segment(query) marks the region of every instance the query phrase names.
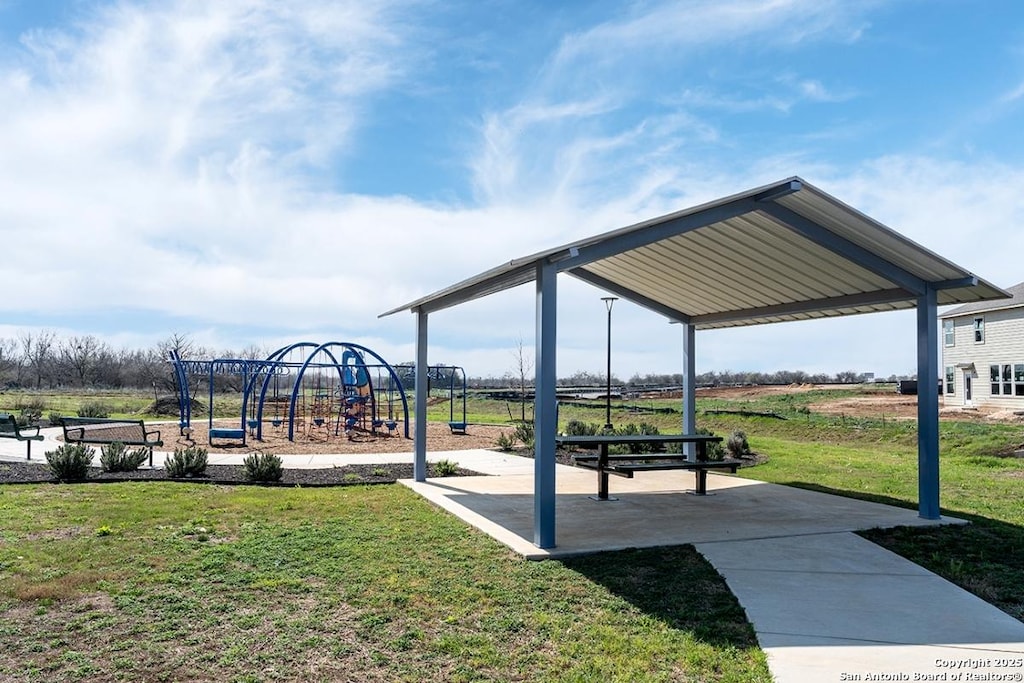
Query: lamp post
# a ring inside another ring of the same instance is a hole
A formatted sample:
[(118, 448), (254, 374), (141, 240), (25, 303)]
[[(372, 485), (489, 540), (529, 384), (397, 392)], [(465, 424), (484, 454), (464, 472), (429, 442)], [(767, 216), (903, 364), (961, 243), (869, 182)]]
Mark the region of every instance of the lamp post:
[(611, 399), (610, 395), (611, 387), (611, 352), (612, 310), (614, 302), (619, 298), (616, 297), (602, 297), (607, 309), (607, 348), (606, 387), (606, 419), (605, 430), (608, 431), (612, 429), (611, 417)]

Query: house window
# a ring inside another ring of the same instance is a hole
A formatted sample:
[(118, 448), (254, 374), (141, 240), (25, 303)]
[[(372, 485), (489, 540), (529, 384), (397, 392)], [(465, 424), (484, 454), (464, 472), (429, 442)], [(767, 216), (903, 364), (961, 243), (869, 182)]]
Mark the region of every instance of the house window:
[[(1015, 395), (1024, 396), (1024, 364), (1013, 365), (1009, 364), (990, 365), (990, 382), (991, 396), (1011, 396)], [(1019, 389), (1017, 383), (1017, 377), (1020, 382)]]
[[(945, 371), (945, 390), (946, 394), (955, 394), (954, 373), (954, 366), (946, 366)], [(1024, 364), (1021, 368), (1024, 372)]]
[(949, 319), (943, 321), (944, 346), (951, 347), (955, 346), (954, 320)]
[(975, 343), (984, 343), (985, 330), (984, 327), (984, 317), (976, 317), (973, 324), (974, 338)]

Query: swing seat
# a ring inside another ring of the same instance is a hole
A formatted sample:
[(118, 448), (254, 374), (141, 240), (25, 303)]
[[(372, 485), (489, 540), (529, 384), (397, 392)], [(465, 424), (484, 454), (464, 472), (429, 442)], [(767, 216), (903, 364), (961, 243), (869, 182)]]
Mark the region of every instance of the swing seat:
[(453, 421), (448, 423), (452, 434), (466, 434), (467, 423), (463, 422), (455, 422)]
[(239, 428), (210, 428), (208, 435), (208, 441), (210, 446), (214, 446), (213, 439), (217, 438), (222, 439), (237, 440), (241, 440), (243, 445), (245, 445), (246, 439), (246, 430)]

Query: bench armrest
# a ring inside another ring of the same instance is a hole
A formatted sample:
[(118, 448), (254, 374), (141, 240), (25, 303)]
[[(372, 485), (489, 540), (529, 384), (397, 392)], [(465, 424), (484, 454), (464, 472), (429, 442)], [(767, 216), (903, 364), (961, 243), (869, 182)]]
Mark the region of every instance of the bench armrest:
[[(148, 442), (151, 441), (161, 441), (160, 434), (160, 430), (147, 430), (143, 427), (144, 436), (144, 440)], [(155, 436), (155, 438), (151, 437)]]
[(84, 427), (70, 427), (66, 425), (64, 427), (64, 437), (66, 442), (82, 441), (85, 437), (85, 431)]
[[(37, 425), (27, 425), (22, 427), (16, 427), (16, 431), (19, 436), (27, 436), (31, 438), (39, 436), (40, 427)], [(29, 433), (29, 430), (35, 430), (31, 433)]]

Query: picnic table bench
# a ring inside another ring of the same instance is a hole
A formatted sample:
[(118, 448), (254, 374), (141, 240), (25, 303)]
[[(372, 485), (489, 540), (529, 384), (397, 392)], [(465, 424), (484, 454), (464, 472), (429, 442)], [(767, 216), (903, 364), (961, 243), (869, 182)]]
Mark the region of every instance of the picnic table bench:
[(18, 424), (17, 418), (14, 414), (6, 413), (0, 413), (0, 437), (7, 438), (11, 438), (26, 442), (27, 452), (27, 459), (31, 460), (31, 445), (32, 441), (42, 441), (45, 437), (40, 434), (38, 426), (22, 425)]
[(139, 446), (149, 448), (149, 466), (153, 467), (153, 448), (163, 446), (159, 430), (150, 430), (146, 428), (143, 420), (75, 417), (61, 417), (65, 443), (106, 444), (120, 442), (127, 446)]
[[(659, 434), (655, 435), (619, 435), (563, 436), (556, 437), (556, 445), (598, 448), (598, 454), (576, 455), (575, 460), (578, 466), (596, 470), (598, 474), (598, 489), (597, 500), (615, 500), (608, 495), (608, 478), (610, 474), (630, 478), (638, 471), (679, 470), (690, 470), (695, 472), (696, 480), (694, 495), (707, 496), (707, 471), (714, 469), (723, 469), (735, 473), (743, 461), (735, 459), (709, 460), (707, 456), (707, 444), (722, 442), (722, 437), (705, 435)], [(608, 454), (609, 445), (667, 444), (672, 443), (696, 443), (696, 459), (690, 460), (682, 453), (666, 453), (662, 452), (619, 454)]]

